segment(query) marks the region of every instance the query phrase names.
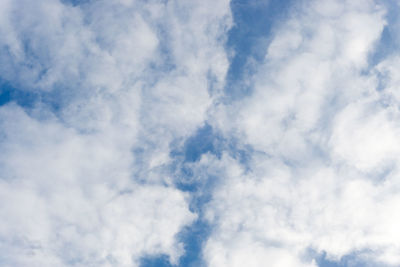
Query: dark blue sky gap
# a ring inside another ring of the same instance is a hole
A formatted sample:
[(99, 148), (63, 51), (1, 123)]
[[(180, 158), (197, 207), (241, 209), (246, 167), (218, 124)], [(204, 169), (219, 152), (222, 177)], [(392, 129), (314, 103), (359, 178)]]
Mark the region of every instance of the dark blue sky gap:
[(360, 259), (358, 253), (352, 253), (344, 256), (338, 261), (328, 260), (326, 252), (319, 253), (321, 254), (315, 256), (316, 261), (319, 267), (358, 267), (377, 266), (381, 266), (378, 264), (374, 265), (374, 263), (368, 263)]
[(199, 160), (202, 154), (209, 152), (213, 153), (219, 157), (221, 156), (221, 152), (218, 146), (218, 136), (214, 133), (212, 127), (207, 124), (198, 130), (195, 135), (189, 138), (185, 143), (184, 154), (184, 158), (185, 162), (194, 162)]
[(386, 0), (384, 2), (387, 8), (386, 18), (388, 22), (383, 31), (380, 39), (376, 45), (374, 53), (370, 55), (369, 60), (369, 68), (373, 67), (383, 60), (388, 58), (400, 48), (400, 39), (397, 31), (397, 27), (400, 23), (398, 16), (400, 9), (398, 4), (396, 0)]
[[(176, 174), (176, 184), (177, 188), (183, 191), (191, 193), (190, 211), (195, 212), (199, 217), (193, 224), (185, 228), (179, 233), (178, 238), (184, 244), (185, 254), (180, 258), (178, 267), (194, 267), (205, 266), (202, 257), (202, 246), (209, 236), (211, 229), (210, 225), (204, 220), (202, 208), (211, 198), (211, 190), (216, 178), (206, 174), (206, 176), (199, 179), (195, 175), (191, 165), (200, 159), (201, 155), (208, 153), (214, 154), (218, 157), (223, 150), (222, 146), (224, 141), (219, 137), (218, 133), (215, 133), (210, 125), (206, 124), (203, 127), (199, 128), (193, 136), (187, 139), (181, 149), (177, 148), (171, 152), (171, 156), (176, 158), (176, 165), (171, 167)], [(150, 256), (143, 258), (140, 267), (171, 267), (168, 256), (164, 255)]]
[(35, 90), (22, 90), (13, 86), (9, 83), (5, 81), (0, 79), (0, 107), (7, 104), (12, 103), (16, 104), (22, 108), (29, 114), (32, 109), (38, 104), (45, 104), (55, 115), (58, 112), (63, 102), (63, 97), (62, 90), (51, 92), (46, 92)]
[(39, 97), (37, 93), (26, 91), (22, 91), (17, 89), (11, 85), (7, 82), (2, 80), (0, 80), (0, 106), (13, 102), (17, 103), (20, 106), (26, 108), (32, 108), (35, 102), (37, 102)]
[(274, 25), (285, 18), (289, 10), (289, 6), (292, 0), (256, 0), (252, 1), (244, 0), (232, 0), (231, 6), (234, 22), (234, 27), (229, 31), (228, 40), (226, 45), (228, 51), (233, 51), (234, 56), (230, 60), (230, 66), (228, 71), (225, 92), (227, 96), (232, 99), (237, 99), (250, 93), (251, 89), (248, 84), (244, 83), (243, 80), (248, 75), (254, 74), (256, 67), (252, 64), (247, 64), (251, 61), (255, 61), (256, 64), (262, 62), (266, 53), (268, 45), (272, 37), (271, 35)]
[[(198, 214), (199, 218), (191, 225), (183, 229), (178, 236), (179, 240), (184, 243), (185, 253), (179, 260), (178, 267), (193, 267), (206, 266), (202, 258), (202, 248), (212, 230), (210, 225), (204, 220), (203, 213), (203, 207), (211, 198), (212, 190), (216, 182), (218, 182), (218, 178), (206, 173), (201, 173), (202, 177), (197, 177), (195, 171), (192, 167), (194, 163), (200, 160), (201, 156), (207, 153), (220, 157), (223, 151), (227, 151), (233, 157), (238, 159), (240, 163), (246, 165), (250, 157), (248, 148), (244, 149), (237, 148), (236, 142), (226, 140), (209, 125), (205, 124), (203, 127), (199, 128), (193, 136), (187, 139), (181, 149), (177, 148), (172, 150), (171, 157), (176, 158), (176, 165), (171, 167), (176, 174), (176, 187), (183, 191), (191, 193), (192, 198), (190, 204), (190, 210)], [(143, 258), (140, 267), (171, 267), (167, 255), (150, 255)]]
[(62, 2), (72, 4), (74, 6), (75, 6), (87, 3), (88, 2), (93, 0), (61, 0)]

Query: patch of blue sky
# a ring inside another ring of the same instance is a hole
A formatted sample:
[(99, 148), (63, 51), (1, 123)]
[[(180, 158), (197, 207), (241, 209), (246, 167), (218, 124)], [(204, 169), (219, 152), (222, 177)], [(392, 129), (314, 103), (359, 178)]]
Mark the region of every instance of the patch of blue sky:
[(326, 253), (324, 252), (315, 257), (317, 263), (319, 267), (364, 267), (368, 266), (373, 267), (371, 266), (377, 267), (378, 266), (382, 267), (382, 265), (364, 261), (359, 257), (358, 253), (353, 253), (343, 256), (340, 260), (336, 261), (328, 259)]
[(152, 256), (147, 256), (142, 258), (140, 261), (140, 266), (143, 267), (171, 267), (174, 265), (171, 265), (169, 257), (166, 255), (156, 255), (158, 256), (150, 255)]
[(180, 258), (177, 265), (172, 265), (169, 260), (168, 256), (163, 254), (161, 255), (150, 255), (142, 258), (140, 264), (141, 267), (196, 267), (205, 266), (202, 256), (202, 248), (209, 235), (211, 230), (211, 226), (200, 216), (200, 219), (196, 220), (192, 225), (186, 227), (179, 233), (178, 237), (179, 241), (183, 243), (184, 253)]
[(400, 47), (400, 39), (398, 36), (397, 28), (400, 23), (398, 16), (399, 8), (397, 1), (393, 0), (387, 0), (382, 2), (386, 8), (386, 19), (388, 23), (384, 28), (382, 32), (380, 40), (376, 44), (374, 51), (369, 58), (369, 66), (372, 67), (378, 64), (383, 60), (387, 58), (397, 51)]
[(62, 0), (62, 2), (72, 4), (74, 6), (75, 6), (87, 3), (88, 2), (92, 0)]
[[(387, 24), (383, 30), (380, 38), (377, 42), (374, 51), (369, 55), (368, 62), (368, 67), (364, 74), (369, 75), (369, 72), (381, 62), (397, 53), (397, 52), (400, 47), (400, 39), (397, 33), (397, 29), (400, 23), (400, 21), (397, 15), (399, 13), (400, 9), (397, 1), (391, 0), (387, 0), (382, 2), (386, 8), (386, 16)], [(376, 91), (381, 91), (385, 88), (389, 79), (386, 73), (380, 72), (376, 73), (378, 80)], [(384, 105), (386, 103), (379, 103)]]
[(372, 67), (376, 65), (391, 54), (393, 52), (396, 50), (397, 42), (394, 37), (393, 34), (392, 30), (390, 26), (385, 26), (385, 27), (382, 32), (381, 37), (375, 49), (375, 52), (370, 55), (369, 60), (369, 66)]
[[(239, 147), (239, 142), (234, 139), (226, 139), (210, 125), (206, 123), (206, 124), (198, 129), (193, 136), (189, 137), (184, 143), (182, 147), (173, 148), (171, 152), (171, 157), (175, 159), (175, 161), (172, 165), (173, 172), (178, 172), (182, 178), (177, 180), (182, 184), (178, 184), (183, 190), (190, 191), (196, 191), (197, 184), (193, 184), (193, 177), (194, 173), (192, 169), (192, 164), (199, 161), (203, 155), (208, 153), (220, 159), (223, 153), (227, 153), (232, 157), (237, 159), (245, 168), (249, 163), (251, 155), (254, 151), (251, 146)], [(203, 182), (206, 180), (200, 180), (196, 179), (197, 182)], [(188, 185), (185, 185), (185, 181), (188, 181)]]
[(234, 0), (230, 3), (234, 21), (234, 25), (230, 31), (228, 36), (227, 47), (228, 52), (233, 55), (230, 59), (230, 65), (227, 76), (227, 80), (225, 90), (226, 95), (231, 99), (236, 99), (251, 93), (251, 85), (248, 84), (248, 77), (255, 73), (257, 64), (263, 62), (269, 43), (272, 37), (272, 31), (275, 24), (280, 22), (286, 15), (292, 0), (283, 1), (277, 0), (257, 0), (253, 1), (241, 0)]
[[(12, 102), (17, 104), (28, 112), (34, 107), (39, 104), (43, 104), (53, 112), (56, 113), (69, 94), (71, 90), (65, 90), (65, 86), (59, 86), (53, 90), (42, 90), (36, 87), (35, 83), (39, 81), (45, 76), (49, 68), (45, 66), (50, 62), (48, 53), (45, 47), (38, 46), (28, 37), (24, 37), (22, 41), (24, 52), (25, 60), (23, 64), (17, 67), (13, 63), (13, 55), (6, 49), (2, 49), (3, 54), (2, 55), (3, 65), (1, 69), (3, 73), (0, 79), (0, 106)], [(36, 76), (36, 80), (32, 77)]]
[[(218, 158), (222, 156), (223, 151), (232, 154), (232, 156), (237, 157), (244, 163), (249, 153), (236, 147), (236, 143), (225, 140), (211, 125), (207, 124), (201, 127), (190, 137), (183, 143), (183, 146), (172, 149), (171, 156), (176, 161), (171, 165), (172, 170), (176, 175), (175, 186), (181, 190), (191, 194), (190, 210), (198, 215), (198, 219), (191, 225), (183, 229), (178, 236), (179, 240), (184, 244), (185, 254), (180, 258), (178, 267), (188, 266), (205, 266), (202, 257), (202, 248), (208, 237), (212, 228), (205, 220), (203, 214), (203, 206), (210, 201), (213, 189), (218, 181), (218, 178), (206, 172), (208, 170), (197, 170), (193, 169), (194, 164), (200, 160), (202, 155), (209, 153)], [(158, 267), (171, 266), (167, 255), (160, 255), (154, 256), (149, 255), (141, 260), (141, 267), (160, 266)]]
[[(204, 220), (203, 211), (203, 207), (211, 198), (212, 189), (218, 178), (208, 174), (205, 169), (200, 178), (194, 176), (199, 175), (193, 168), (193, 163), (199, 161), (202, 155), (209, 153), (219, 157), (224, 149), (224, 141), (221, 137), (209, 124), (206, 124), (197, 130), (195, 134), (187, 139), (184, 143), (182, 148), (173, 149), (171, 156), (175, 159), (175, 163), (171, 167), (176, 175), (176, 187), (191, 194), (190, 210), (198, 215), (198, 219), (191, 225), (183, 229), (179, 234), (178, 238), (184, 245), (185, 254), (179, 259), (178, 267), (189, 266), (205, 266), (202, 257), (202, 248), (210, 233), (212, 227)], [(147, 257), (142, 260), (141, 267), (158, 266), (162, 267), (167, 266), (171, 266), (166, 255), (159, 255), (155, 257)]]
[[(202, 210), (205, 203), (209, 201), (211, 197), (212, 184), (216, 177), (207, 176), (202, 176), (199, 180), (195, 175), (192, 167), (194, 162), (199, 161), (202, 155), (208, 153), (218, 155), (222, 150), (221, 146), (222, 141), (219, 135), (213, 131), (213, 129), (208, 123), (199, 128), (195, 133), (184, 142), (182, 147), (177, 147), (172, 149), (171, 156), (175, 162), (170, 166), (171, 170), (176, 175), (175, 186), (181, 190), (191, 194), (191, 200), (189, 206), (190, 210), (198, 215), (198, 219), (192, 224), (184, 228), (177, 237), (179, 241), (183, 243), (184, 249), (184, 253), (180, 258), (177, 266), (181, 267), (198, 266), (205, 266), (201, 254), (203, 245), (209, 235), (211, 227), (204, 219)], [(170, 263), (168, 255), (148, 255), (142, 258), (140, 262), (140, 267), (170, 267), (175, 266)]]
[(205, 266), (202, 256), (201, 252), (203, 246), (209, 235), (211, 230), (211, 226), (206, 222), (204, 220), (200, 219), (190, 226), (186, 228), (181, 232), (180, 237), (184, 243), (185, 255), (181, 257), (179, 262), (179, 266), (196, 267)]
[[(177, 266), (182, 267), (198, 267), (205, 266), (205, 262), (203, 261), (201, 253), (203, 245), (207, 238), (209, 234), (211, 229), (210, 225), (202, 220), (198, 220), (190, 226), (184, 228), (179, 235), (180, 241), (184, 243), (185, 254), (180, 258)], [(170, 263), (168, 255), (158, 255), (156, 256), (153, 255), (141, 258), (140, 267), (170, 267), (175, 266)]]
[(5, 83), (1, 84), (0, 85), (0, 106), (4, 105), (10, 102), (11, 102), (13, 90), (13, 88), (9, 85)]
[(194, 162), (199, 160), (202, 154), (209, 152), (216, 155), (217, 157), (221, 157), (221, 152), (219, 147), (220, 145), (221, 137), (214, 133), (213, 128), (209, 124), (205, 124), (202, 128), (198, 129), (195, 135), (191, 137), (185, 142), (184, 149), (183, 154), (184, 152), (184, 162)]
[(61, 94), (62, 90), (58, 91), (50, 92), (39, 91), (33, 90), (23, 90), (13, 86), (10, 83), (0, 79), (0, 107), (7, 104), (14, 103), (22, 108), (29, 114), (34, 107), (38, 105), (43, 104), (55, 114), (59, 111), (60, 107), (62, 104), (63, 98)]
[[(191, 194), (190, 210), (198, 215), (198, 219), (191, 225), (183, 229), (178, 236), (179, 240), (184, 244), (185, 254), (180, 258), (178, 266), (181, 267), (194, 266), (192, 267), (205, 266), (202, 257), (202, 248), (213, 228), (205, 221), (203, 214), (203, 208), (211, 199), (212, 195), (212, 191), (218, 181), (218, 177), (208, 174), (206, 169), (199, 172), (193, 169), (193, 164), (201, 159), (201, 156), (208, 153), (220, 158), (223, 152), (229, 153), (232, 157), (237, 158), (242, 164), (246, 165), (251, 154), (250, 148), (238, 148), (236, 140), (226, 140), (207, 123), (196, 131), (194, 135), (190, 137), (186, 140), (181, 148), (176, 148), (172, 150), (171, 155), (175, 160), (171, 167), (176, 176), (175, 184), (177, 188)], [(143, 258), (140, 267), (147, 267), (156, 266), (163, 267), (172, 266), (169, 262), (169, 258), (165, 255), (150, 255)]]
[(0, 106), (13, 102), (19, 105), (20, 106), (28, 109), (33, 107), (33, 106), (38, 100), (39, 96), (38, 94), (34, 92), (26, 91), (19, 90), (8, 83), (8, 82), (0, 80)]

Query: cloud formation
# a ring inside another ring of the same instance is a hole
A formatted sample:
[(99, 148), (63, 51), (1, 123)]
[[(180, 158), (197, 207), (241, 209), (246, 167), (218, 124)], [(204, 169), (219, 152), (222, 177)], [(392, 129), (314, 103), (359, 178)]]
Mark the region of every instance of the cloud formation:
[[(212, 1), (215, 8), (209, 10), (210, 1), (195, 2), (169, 1), (85, 1), (79, 2), (48, 0), (37, 2), (20, 0), (16, 1), (2, 1), (0, 15), (0, 78), (12, 88), (10, 103), (0, 107), (0, 149), (1, 204), (0, 243), (1, 251), (0, 266), (139, 266), (141, 258), (150, 255), (166, 254), (172, 263), (177, 263), (185, 248), (176, 235), (198, 216), (189, 210), (189, 195), (175, 188), (168, 165), (170, 161), (170, 143), (174, 140), (180, 142), (204, 123), (206, 112), (214, 96), (209, 93), (211, 76), (215, 95), (221, 90), (228, 63), (224, 50), (224, 35), (231, 25), (229, 1)], [(16, 93), (32, 97), (31, 105), (17, 105)]]
[(205, 247), (204, 252), (209, 266), (281, 266), (321, 266), (316, 255), (326, 255), (327, 259), (338, 262), (347, 255), (355, 254), (358, 260), (369, 266), (396, 266), (400, 265), (399, 250), (399, 232), (396, 226), (398, 219), (399, 192), (397, 188), (399, 148), (397, 142), (399, 134), (396, 91), (397, 69), (393, 59), (385, 59), (377, 65), (370, 65), (370, 59), (387, 23), (385, 5), (370, 1), (307, 1), (295, 3), (290, 12), (290, 17), (276, 28), (263, 63), (257, 66), (257, 73), (252, 77), (254, 86), (250, 95), (239, 101), (218, 106), (214, 111), (213, 125), (225, 134), (251, 147), (250, 160), (242, 164), (228, 152), (217, 165), (210, 165), (210, 169), (218, 169), (224, 173), (220, 183), (215, 190), (212, 201), (207, 205), (208, 219), (215, 228)]
[[(325, 267), (327, 262), (351, 266), (400, 266), (400, 233), (398, 229), (400, 197), (399, 184), (399, 92), (400, 76), (397, 52), (397, 4), (392, 1), (357, 0), (289, 1), (285, 6), (274, 1), (258, 1), (245, 11), (232, 17), (231, 10), (247, 4), (239, 1), (118, 0), (78, 1), (44, 0), (37, 3), (27, 0), (5, 0), (0, 3), (0, 81), (9, 98), (0, 102), (0, 137), (0, 266), (144, 266), (144, 258), (163, 257), (172, 265), (184, 264), (179, 260), (190, 245), (183, 242), (181, 234), (196, 225), (198, 255), (206, 266)], [(270, 19), (254, 19), (254, 23), (272, 23), (251, 30), (251, 12), (263, 16), (258, 8), (287, 12)], [(241, 27), (254, 34), (247, 45), (231, 44), (240, 37)], [(200, 258), (191, 263), (200, 265)]]

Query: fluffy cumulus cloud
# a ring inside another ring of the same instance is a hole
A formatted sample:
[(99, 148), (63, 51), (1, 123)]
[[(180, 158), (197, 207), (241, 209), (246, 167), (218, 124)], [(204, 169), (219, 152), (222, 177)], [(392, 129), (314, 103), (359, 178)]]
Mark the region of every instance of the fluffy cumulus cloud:
[(223, 44), (231, 22), (229, 1), (132, 1), (126, 0), (104, 1), (76, 1), (46, 0), (37, 2), (19, 0), (0, 2), (0, 80), (10, 99), (0, 107), (0, 217), (0, 266), (139, 266), (141, 258), (151, 255), (167, 255), (172, 263), (176, 263), (185, 250), (177, 234), (186, 226), (190, 225), (197, 217), (189, 208), (189, 195), (177, 189), (169, 170), (171, 141), (181, 142), (204, 123), (207, 109), (221, 90), (228, 63)]
[[(113, 0), (41, 0), (3, 0), (0, 6), (0, 266), (146, 266), (146, 259), (157, 257), (168, 260), (163, 265), (226, 267), (400, 266), (400, 170), (400, 118), (398, 17), (400, 7), (395, 1), (355, 0), (312, 0), (290, 1), (283, 6), (280, 1), (256, 1), (249, 7), (245, 1)], [(252, 18), (275, 13), (270, 11), (263, 14), (265, 8), (283, 12), (268, 20)], [(181, 234), (190, 235), (191, 224), (206, 230), (194, 233), (185, 241)], [(264, 31), (254, 23), (269, 23)], [(249, 40), (240, 40), (241, 33)]]
[(257, 66), (257, 71), (251, 79), (254, 85), (250, 95), (236, 102), (218, 106), (214, 110), (213, 125), (225, 134), (251, 147), (249, 159), (245, 163), (238, 161), (233, 153), (227, 153), (218, 164), (209, 166), (210, 170), (219, 169), (224, 178), (215, 189), (212, 201), (206, 207), (208, 220), (215, 227), (203, 251), (209, 266), (324, 266), (323, 261), (339, 262), (351, 255), (364, 266), (400, 266), (399, 219), (399, 150), (398, 71), (397, 56), (391, 55), (376, 63), (370, 62), (389, 22), (387, 18), (387, 5), (373, 1), (303, 1), (294, 3), (287, 19), (278, 23), (271, 38), (264, 61)]

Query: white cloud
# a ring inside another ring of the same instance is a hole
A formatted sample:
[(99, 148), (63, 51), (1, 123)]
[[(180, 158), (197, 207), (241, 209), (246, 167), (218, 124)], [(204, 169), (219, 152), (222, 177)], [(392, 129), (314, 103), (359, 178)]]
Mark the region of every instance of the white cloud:
[(304, 1), (296, 10), (292, 9), (288, 20), (276, 28), (265, 59), (255, 75), (253, 93), (243, 100), (230, 104), (217, 106), (212, 123), (226, 135), (241, 141), (245, 145), (250, 145), (253, 150), (245, 167), (226, 155), (218, 164), (208, 167), (222, 171), (221, 184), (216, 188), (211, 202), (207, 207), (209, 221), (215, 228), (205, 247), (205, 258), (210, 266), (241, 266), (244, 258), (254, 266), (265, 266), (266, 262), (280, 266), (315, 266), (310, 250), (320, 253), (326, 252), (327, 258), (337, 260), (346, 255), (353, 254), (375, 266), (399, 265), (399, 231), (395, 226), (399, 207), (398, 170), (399, 148), (396, 141), (399, 137), (398, 116), (398, 102), (396, 97), (397, 71), (395, 60), (388, 60), (374, 67), (368, 66), (368, 58), (372, 54), (386, 24), (384, 7), (372, 1)]
[(1, 2), (0, 16), (0, 78), (19, 90), (33, 93), (37, 98), (31, 108), (19, 107), (13, 103), (0, 107), (0, 195), (1, 200), (0, 247), (2, 251), (0, 261), (3, 266), (138, 266), (140, 259), (146, 255), (167, 254), (175, 264), (184, 251), (176, 235), (197, 218), (189, 209), (189, 196), (173, 187), (167, 165), (170, 161), (170, 142), (188, 137), (205, 122), (206, 112), (213, 99), (208, 90), (208, 78), (211, 74), (216, 80), (216, 90), (221, 90), (228, 63), (223, 46), (224, 35), (230, 26), (229, 1), (207, 1), (186, 3), (177, 1), (88, 1), (84, 4), (73, 6), (66, 1), (46, 0), (39, 3), (23, 0)]
[(392, 161), (397, 159), (400, 151), (397, 140), (399, 133), (399, 129), (391, 118), (390, 110), (379, 108), (376, 110), (371, 106), (378, 105), (375, 103), (367, 103), (355, 103), (347, 107), (337, 115), (332, 136), (330, 140), (332, 150), (335, 156), (344, 159), (345, 163), (350, 164), (362, 170), (372, 170), (381, 168), (385, 168), (393, 163)]
[[(91, 1), (75, 6), (55, 0), (33, 1), (3, 1), (0, 6), (0, 78), (22, 91), (33, 92), (38, 99), (30, 109), (11, 104), (0, 107), (0, 198), (1, 202), (0, 243), (0, 263), (5, 266), (137, 266), (142, 256), (166, 253), (175, 264), (184, 250), (175, 235), (197, 217), (188, 208), (188, 195), (174, 188), (169, 167), (171, 142), (181, 143), (207, 120), (228, 141), (236, 140), (241, 148), (251, 147), (247, 163), (241, 163), (228, 152), (219, 159), (208, 153), (191, 165), (197, 180), (208, 176), (219, 177), (220, 183), (211, 190), (212, 199), (203, 210), (213, 229), (202, 254), (209, 266), (317, 266), (311, 251), (326, 252), (326, 257), (336, 261), (349, 253), (376, 265), (399, 265), (400, 235), (397, 225), (397, 211), (400, 204), (398, 178), (399, 138), (397, 86), (399, 82), (397, 57), (369, 67), (368, 60), (386, 24), (384, 7), (373, 1), (306, 1), (296, 4), (286, 21), (274, 29), (264, 62), (257, 66), (257, 72), (247, 84), (255, 84), (251, 95), (232, 103), (222, 102), (224, 80), (228, 65), (224, 44), (231, 21), (228, 1), (132, 1)], [(214, 80), (211, 91), (209, 76)]]
[[(359, 257), (370, 262), (381, 262), (376, 266), (387, 264), (398, 265), (399, 235), (396, 211), (399, 204), (398, 182), (394, 182), (398, 172), (387, 178), (387, 182), (377, 184), (349, 168), (335, 169), (331, 166), (309, 166), (305, 168), (294, 168), (279, 161), (259, 156), (251, 166), (251, 172), (243, 170), (233, 159), (225, 158), (220, 164), (225, 169), (224, 182), (217, 187), (212, 200), (207, 206), (207, 219), (215, 226), (213, 232), (204, 249), (205, 257), (210, 266), (240, 266), (242, 259), (247, 258), (255, 266), (262, 266), (267, 262), (275, 262), (276, 266), (315, 266), (314, 262), (308, 251), (326, 252), (329, 259), (338, 260), (347, 254), (363, 252)], [(278, 262), (285, 259), (293, 259), (288, 262)], [(280, 256), (282, 252), (288, 256)]]
[(29, 117), (17, 107), (8, 106), (2, 109), (1, 117), (4, 139), (0, 146), (3, 153), (0, 159), (2, 172), (1, 195), (2, 208), (0, 233), (2, 246), (8, 255), (4, 262), (10, 266), (50, 266), (54, 264), (65, 267), (75, 260), (79, 266), (95, 265), (100, 266), (136, 266), (140, 257), (149, 254), (168, 254), (175, 263), (183, 251), (175, 237), (183, 226), (191, 223), (197, 217), (188, 210), (187, 196), (171, 186), (137, 184), (131, 172), (132, 154), (124, 139), (117, 141), (114, 136), (107, 134), (81, 135), (53, 120), (39, 122)]

